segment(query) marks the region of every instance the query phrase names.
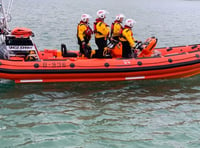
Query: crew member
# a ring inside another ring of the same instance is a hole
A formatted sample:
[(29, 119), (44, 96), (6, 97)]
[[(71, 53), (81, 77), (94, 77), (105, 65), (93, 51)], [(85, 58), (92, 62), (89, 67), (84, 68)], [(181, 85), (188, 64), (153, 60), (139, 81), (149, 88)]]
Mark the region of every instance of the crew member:
[(134, 40), (132, 29), (136, 22), (132, 19), (127, 19), (125, 23), (125, 25), (122, 32), (122, 37), (121, 35), (120, 40), (122, 43), (122, 57), (127, 58), (131, 58), (135, 56), (134, 54), (135, 50), (135, 38)]
[(111, 40), (113, 39), (117, 41), (119, 41), (119, 37), (121, 36), (123, 28), (122, 23), (125, 17), (123, 14), (119, 14), (118, 16), (117, 14), (115, 21), (112, 23), (111, 28), (111, 36), (110, 34)]
[(108, 25), (104, 22), (104, 20), (106, 17), (107, 11), (103, 10), (98, 10), (97, 13), (97, 17), (95, 22), (94, 23), (94, 28), (95, 38), (95, 42), (98, 48), (98, 50), (96, 50), (95, 57), (98, 58), (102, 58), (103, 56), (103, 52), (105, 47), (107, 47), (107, 41), (109, 34), (109, 30), (110, 30)]
[(79, 46), (80, 54), (81, 56), (85, 55), (84, 56), (88, 57), (90, 56), (91, 48), (89, 44), (90, 38), (91, 40), (91, 34), (92, 36), (93, 32), (90, 26), (89, 25), (89, 21), (90, 15), (86, 14), (82, 14), (80, 23), (78, 24), (77, 31), (77, 37)]
[(30, 50), (28, 55), (25, 57), (25, 61), (35, 61), (37, 59), (36, 56), (35, 51), (34, 50)]

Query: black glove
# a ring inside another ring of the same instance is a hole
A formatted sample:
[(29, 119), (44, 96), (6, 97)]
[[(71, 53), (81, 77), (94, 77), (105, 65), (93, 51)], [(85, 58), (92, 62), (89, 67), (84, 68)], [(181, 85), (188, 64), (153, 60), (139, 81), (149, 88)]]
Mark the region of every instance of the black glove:
[(86, 44), (83, 40), (82, 43), (82, 48), (84, 49)]

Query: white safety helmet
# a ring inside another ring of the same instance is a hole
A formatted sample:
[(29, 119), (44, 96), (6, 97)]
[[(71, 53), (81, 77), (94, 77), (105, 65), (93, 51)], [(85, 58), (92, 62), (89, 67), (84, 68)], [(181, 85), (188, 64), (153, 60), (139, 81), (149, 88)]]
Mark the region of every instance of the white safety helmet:
[(81, 17), (81, 21), (86, 22), (88, 22), (89, 18), (91, 18), (91, 16), (87, 14), (82, 14)]
[(97, 17), (102, 19), (106, 18), (106, 14), (107, 14), (109, 13), (105, 10), (98, 10), (97, 13)]
[(127, 19), (125, 23), (125, 26), (127, 26), (131, 28), (136, 24), (136, 21), (132, 19)]
[(126, 17), (122, 14), (120, 14), (116, 16), (116, 20), (119, 21), (122, 19), (124, 19)]

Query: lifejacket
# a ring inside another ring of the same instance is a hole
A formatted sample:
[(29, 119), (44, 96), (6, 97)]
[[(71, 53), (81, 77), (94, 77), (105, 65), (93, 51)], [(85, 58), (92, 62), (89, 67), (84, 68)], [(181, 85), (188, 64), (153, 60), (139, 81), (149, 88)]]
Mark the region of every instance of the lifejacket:
[[(126, 26), (125, 26), (122, 31), (122, 34), (120, 38), (119, 37), (120, 41), (125, 42), (129, 42), (130, 46), (133, 47), (134, 47), (135, 43), (135, 40), (133, 36), (133, 33), (130, 27)], [(128, 34), (129, 31), (131, 34), (129, 37), (128, 39), (127, 36), (123, 35), (125, 34), (123, 33)]]
[(93, 33), (93, 31), (89, 25), (87, 25), (87, 31), (86, 29), (85, 34), (89, 40), (90, 38), (91, 40), (91, 37)]
[(131, 34), (131, 36), (133, 36), (133, 32), (131, 31), (130, 27), (126, 27), (126, 26), (122, 29), (121, 34), (121, 40), (123, 41), (127, 41), (127, 38), (123, 35), (123, 31), (125, 31), (127, 34), (130, 30)]
[(93, 25), (94, 25), (94, 33), (98, 33), (102, 35), (102, 33), (97, 31), (97, 29), (96, 25), (100, 22), (104, 23), (103, 22), (102, 19), (96, 19), (96, 20)]
[(86, 27), (85, 31), (83, 32), (83, 36), (84, 40), (86, 40), (88, 42), (90, 40), (93, 33), (93, 32), (89, 25), (86, 23), (82, 21), (81, 20), (77, 27), (77, 36), (80, 40), (79, 35), (79, 27), (83, 25)]
[(111, 24), (111, 38), (113, 35), (114, 31), (115, 27), (114, 29), (115, 24), (119, 24), (121, 27), (119, 33), (119, 38), (122, 34), (123, 28), (120, 21), (116, 20)]
[(97, 30), (97, 25), (101, 26), (102, 25), (106, 25), (104, 26), (109, 27), (109, 25), (108, 25), (101, 19), (97, 18), (93, 25), (94, 25), (94, 29), (95, 37), (99, 36), (100, 37), (107, 37), (109, 34), (109, 29), (107, 34), (106, 32), (106, 36), (103, 31), (102, 33), (101, 30)]

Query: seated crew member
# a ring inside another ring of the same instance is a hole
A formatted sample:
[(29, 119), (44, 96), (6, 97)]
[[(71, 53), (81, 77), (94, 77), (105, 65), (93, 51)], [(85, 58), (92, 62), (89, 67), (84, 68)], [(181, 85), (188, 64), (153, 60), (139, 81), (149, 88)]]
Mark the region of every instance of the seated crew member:
[(126, 58), (130, 58), (134, 57), (135, 47), (135, 40), (133, 36), (132, 28), (133, 28), (136, 22), (132, 19), (127, 19), (125, 23), (125, 25), (122, 32), (122, 36), (119, 38), (122, 44), (122, 57)]
[(25, 61), (35, 61), (36, 59), (36, 55), (34, 50), (30, 50), (28, 55), (25, 57)]
[(91, 36), (93, 33), (93, 32), (90, 26), (89, 25), (89, 21), (90, 15), (86, 14), (82, 14), (80, 23), (78, 24), (77, 29), (77, 36), (79, 47), (81, 57), (83, 54), (84, 56), (89, 57), (90, 56), (90, 52), (92, 51), (88, 51), (92, 49), (91, 48), (89, 45), (89, 42), (91, 38)]
[(103, 10), (99, 10), (98, 12), (97, 10), (97, 17), (95, 22), (94, 23), (94, 28), (95, 38), (95, 42), (98, 48), (98, 50), (96, 50), (96, 52), (94, 56), (94, 57), (99, 58), (103, 58), (103, 52), (105, 47), (107, 47), (107, 41), (109, 34), (109, 30), (110, 30), (108, 25), (104, 22), (104, 20), (106, 17), (107, 11)]
[(111, 36), (110, 34), (111, 40), (113, 39), (117, 41), (119, 41), (119, 36), (120, 38), (123, 28), (122, 23), (125, 17), (123, 14), (119, 14), (118, 16), (117, 14), (115, 21), (112, 23), (111, 28)]

